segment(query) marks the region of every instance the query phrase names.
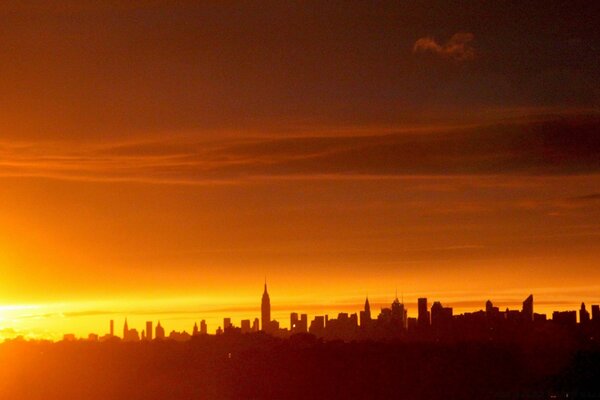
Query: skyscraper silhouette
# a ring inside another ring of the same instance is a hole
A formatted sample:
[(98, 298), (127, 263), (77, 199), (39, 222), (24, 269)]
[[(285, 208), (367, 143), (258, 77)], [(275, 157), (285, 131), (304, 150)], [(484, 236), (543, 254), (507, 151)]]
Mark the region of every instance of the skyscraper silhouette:
[(155, 338), (161, 340), (165, 338), (165, 331), (161, 324), (159, 320), (155, 329)]
[(491, 301), (492, 300), (487, 300), (486, 303), (486, 315), (489, 317), (491, 317), (493, 313), (494, 309), (493, 304)]
[(250, 319), (246, 319), (241, 321), (241, 333), (250, 333), (251, 331), (251, 323)]
[(290, 331), (295, 332), (299, 319), (298, 313), (294, 312), (293, 311), (290, 315)]
[(428, 307), (427, 298), (419, 298), (418, 301), (418, 326), (423, 327), (428, 327), (430, 324), (430, 315), (428, 309)]
[(270, 298), (267, 289), (267, 285), (265, 281), (261, 304), (261, 318), (262, 330), (266, 332), (270, 332), (271, 319), (270, 306)]
[(371, 315), (370, 304), (368, 298), (369, 297), (366, 297), (364, 309), (365, 315), (365, 317), (367, 320), (371, 320)]
[(391, 316), (392, 322), (400, 328), (405, 330), (407, 321), (407, 311), (403, 303), (401, 303), (396, 294), (396, 297), (392, 303), (391, 308)]
[(592, 305), (591, 309), (592, 311), (592, 322), (593, 320), (595, 324), (600, 323), (600, 306), (598, 305)]
[(366, 298), (364, 308), (364, 310), (360, 312), (359, 316), (360, 320), (360, 326), (362, 327), (366, 327), (371, 321), (372, 320), (371, 315), (370, 304), (367, 296)]
[(152, 321), (146, 321), (146, 330), (145, 328), (146, 336), (146, 340), (151, 341), (153, 338), (153, 332), (152, 325)]
[(533, 296), (531, 293), (524, 301), (523, 303), (522, 314), (524, 320), (528, 322), (534, 321), (533, 320)]
[(128, 337), (128, 331), (129, 333), (127, 318), (126, 318), (124, 323), (123, 334), (123, 338), (125, 341)]
[(588, 311), (586, 309), (585, 303), (582, 302), (581, 307), (579, 312), (580, 322), (582, 324), (586, 324), (590, 322), (590, 315)]

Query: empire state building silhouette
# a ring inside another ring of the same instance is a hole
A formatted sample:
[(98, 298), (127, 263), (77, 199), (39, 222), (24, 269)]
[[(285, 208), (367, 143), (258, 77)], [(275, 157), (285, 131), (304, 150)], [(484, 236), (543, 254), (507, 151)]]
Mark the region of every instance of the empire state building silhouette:
[(271, 321), (270, 302), (270, 298), (267, 289), (267, 285), (265, 280), (264, 291), (262, 296), (261, 309), (261, 320), (262, 330), (265, 332), (270, 332)]

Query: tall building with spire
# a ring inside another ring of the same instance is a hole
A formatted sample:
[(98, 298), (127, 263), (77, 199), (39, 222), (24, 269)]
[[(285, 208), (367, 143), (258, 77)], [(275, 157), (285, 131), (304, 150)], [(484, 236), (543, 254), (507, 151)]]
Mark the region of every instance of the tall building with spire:
[(165, 331), (161, 324), (159, 320), (158, 323), (155, 329), (155, 338), (161, 340), (165, 338)]
[(270, 332), (271, 323), (270, 300), (269, 294), (268, 294), (266, 281), (265, 281), (261, 304), (261, 324), (263, 332)]
[(370, 304), (367, 296), (366, 298), (364, 308), (364, 310), (360, 312), (359, 316), (360, 320), (360, 326), (362, 327), (366, 327), (371, 321), (371, 315)]
[(407, 325), (407, 311), (404, 306), (403, 302), (401, 303), (397, 296), (396, 292), (396, 297), (391, 306), (391, 316), (392, 322), (398, 325), (402, 329), (406, 329)]
[(128, 334), (129, 332), (127, 318), (126, 318), (124, 323), (123, 334), (123, 340), (126, 340), (128, 338)]
[(580, 324), (586, 324), (590, 322), (590, 315), (588, 311), (586, 309), (585, 302), (584, 304), (582, 301), (581, 306), (579, 313), (580, 319)]

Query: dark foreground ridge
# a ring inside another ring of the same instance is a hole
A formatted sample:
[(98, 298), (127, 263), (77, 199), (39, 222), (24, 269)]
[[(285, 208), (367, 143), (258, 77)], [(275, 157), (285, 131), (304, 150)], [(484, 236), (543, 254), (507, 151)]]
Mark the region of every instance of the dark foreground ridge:
[(520, 336), (509, 341), (456, 340), (432, 341), (393, 340), (387, 341), (325, 341), (309, 334), (296, 334), (287, 339), (278, 338), (262, 333), (246, 334), (200, 335), (185, 341), (96, 342), (78, 341), (57, 343), (13, 341), (0, 344), (0, 393), (3, 399), (323, 399), (501, 399), (600, 398), (600, 347), (597, 340), (568, 330), (550, 335)]

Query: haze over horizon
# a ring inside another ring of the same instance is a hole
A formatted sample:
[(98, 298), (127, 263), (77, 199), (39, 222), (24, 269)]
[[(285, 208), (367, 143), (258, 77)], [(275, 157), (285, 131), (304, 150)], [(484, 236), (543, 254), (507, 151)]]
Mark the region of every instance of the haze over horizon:
[(0, 6), (0, 270), (0, 338), (17, 334), (58, 338), (64, 333), (103, 332), (112, 317), (119, 325), (125, 316), (141, 327), (144, 318), (167, 320), (167, 329), (189, 329), (198, 319), (207, 319), (211, 332), (224, 317), (258, 317), (263, 277), (268, 276), (275, 318), (287, 324), (289, 311), (336, 312), (360, 305), (367, 293), (376, 306), (390, 303), (396, 290), (403, 292), (409, 307), (421, 294), (462, 310), (481, 309), (486, 299), (512, 307), (533, 292), (537, 310), (572, 309), (582, 301), (600, 303), (600, 95), (598, 18), (592, 2), (505, 3), (472, 2), (457, 8), (447, 2), (286, 2), (197, 4), (187, 1), (168, 4), (152, 1), (54, 1), (44, 3), (5, 1)]

